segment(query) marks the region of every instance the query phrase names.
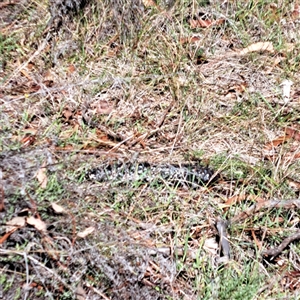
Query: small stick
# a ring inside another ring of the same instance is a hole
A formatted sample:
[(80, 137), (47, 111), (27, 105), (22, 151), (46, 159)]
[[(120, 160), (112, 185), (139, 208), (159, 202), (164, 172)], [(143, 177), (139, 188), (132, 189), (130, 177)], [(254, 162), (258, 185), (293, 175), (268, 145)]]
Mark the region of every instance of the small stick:
[(299, 240), (300, 238), (300, 231), (297, 232), (297, 233), (283, 240), (281, 244), (279, 246), (272, 249), (266, 250), (262, 252), (262, 255), (266, 256), (270, 256), (275, 257), (279, 255), (290, 243), (296, 240)]

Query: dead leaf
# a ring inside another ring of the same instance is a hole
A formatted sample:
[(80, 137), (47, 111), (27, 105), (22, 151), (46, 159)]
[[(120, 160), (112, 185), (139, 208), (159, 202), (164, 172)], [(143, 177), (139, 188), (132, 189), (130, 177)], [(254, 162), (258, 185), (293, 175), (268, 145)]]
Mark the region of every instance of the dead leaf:
[(220, 205), (223, 208), (225, 208), (237, 203), (246, 200), (250, 200), (259, 203), (263, 201), (264, 201), (264, 199), (258, 196), (254, 195), (240, 194), (241, 195), (236, 195), (232, 197), (228, 198), (226, 202)]
[(84, 230), (84, 231), (77, 233), (77, 236), (81, 238), (84, 238), (93, 232), (95, 229), (94, 227), (89, 227)]
[(291, 128), (286, 128), (285, 131), (286, 135), (287, 135), (291, 138), (295, 140), (300, 141), (300, 135), (299, 130), (298, 130)]
[(61, 206), (55, 203), (51, 203), (52, 209), (53, 209), (55, 213), (60, 214), (64, 213), (65, 211), (65, 209)]
[(7, 225), (6, 230), (7, 233), (14, 229), (24, 227), (26, 223), (25, 217), (14, 217), (14, 218), (7, 222), (6, 225)]
[(91, 141), (95, 141), (96, 142), (100, 145), (102, 145), (111, 147), (115, 147), (120, 143), (116, 143), (112, 141), (106, 136), (99, 138), (94, 134), (93, 136), (92, 133), (89, 137), (89, 141), (88, 139), (84, 146), (86, 148), (88, 144), (90, 144)]
[(180, 44), (184, 44), (188, 43), (188, 44), (197, 42), (201, 40), (203, 38), (195, 36), (194, 37), (186, 38), (180, 38)]
[(293, 158), (296, 159), (300, 158), (300, 152), (295, 152), (297, 153), (293, 154)]
[(297, 217), (296, 217), (289, 222), (289, 223), (293, 225), (295, 225), (299, 224), (300, 219)]
[(22, 289), (26, 291), (28, 291), (32, 289), (37, 287), (38, 286), (37, 283), (31, 282), (33, 283), (25, 283), (22, 285)]
[(295, 20), (299, 18), (300, 14), (299, 4), (296, 2), (294, 6), (294, 9), (291, 14), (293, 20)]
[(272, 53), (274, 52), (274, 48), (272, 43), (270, 42), (257, 42), (239, 51), (238, 54), (243, 55), (253, 52), (261, 52), (266, 51)]
[(97, 106), (97, 113), (100, 114), (107, 114), (111, 113), (114, 107), (114, 104), (112, 104), (106, 101), (100, 101)]
[(30, 70), (34, 70), (35, 68), (35, 64), (33, 62), (29, 62), (27, 65), (27, 68)]
[(204, 243), (203, 248), (206, 251), (213, 255), (216, 255), (219, 248), (219, 244), (217, 243), (216, 238), (212, 237), (214, 238), (207, 238)]
[(226, 202), (222, 204), (221, 205), (222, 208), (225, 208), (242, 201), (246, 199), (247, 197), (247, 195), (246, 194), (242, 194), (240, 195), (236, 195), (229, 198), (228, 198)]
[(32, 78), (25, 69), (21, 69), (23, 70), (20, 70), (21, 74), (27, 78), (28, 80), (32, 82), (34, 80)]
[(35, 128), (30, 127), (23, 129), (22, 133), (23, 132), (25, 134), (36, 135), (37, 133), (37, 129)]
[(44, 73), (43, 74), (44, 80), (51, 81), (55, 80), (54, 79), (54, 74), (49, 68), (47, 71), (46, 69)]
[(263, 150), (266, 151), (271, 151), (275, 148), (287, 141), (289, 139), (289, 135), (285, 135), (280, 137), (279, 137), (268, 143), (264, 146)]
[(69, 65), (67, 70), (69, 71), (67, 71), (69, 75), (70, 74), (71, 74), (75, 72), (76, 71), (76, 67), (72, 64), (70, 65)]
[(18, 228), (24, 227), (26, 223), (25, 222), (25, 218), (23, 217), (16, 217), (6, 223), (7, 226), (5, 235), (0, 238), (0, 245), (6, 241), (11, 234), (18, 230)]
[(142, 0), (143, 3), (145, 7), (156, 7), (156, 2), (155, 4), (154, 0)]
[(285, 218), (277, 216), (278, 217), (274, 217), (271, 219), (273, 223), (281, 223), (285, 222)]
[(25, 148), (33, 144), (34, 144), (35, 140), (35, 136), (33, 135), (29, 135), (25, 136), (25, 137), (21, 139), (22, 148)]
[(190, 20), (190, 25), (192, 29), (199, 28), (207, 28), (213, 26), (215, 26), (221, 24), (225, 22), (225, 19), (221, 19), (214, 21), (207, 19), (209, 20), (197, 19), (195, 20), (193, 19)]
[(235, 99), (236, 99), (238, 95), (240, 95), (245, 92), (248, 85), (246, 82), (243, 82), (243, 83), (235, 85), (235, 86), (230, 87), (225, 96), (225, 99), (230, 99), (228, 100)]
[(205, 28), (207, 28), (211, 26), (212, 25), (212, 21), (208, 20), (201, 20), (203, 19), (195, 20), (191, 19), (190, 21), (190, 25), (192, 29), (200, 27)]
[(66, 107), (63, 112), (62, 115), (63, 113), (63, 117), (64, 117), (66, 122), (70, 122), (69, 121), (73, 115), (73, 112), (67, 107)]
[(76, 289), (75, 295), (76, 293), (76, 299), (79, 300), (86, 300), (88, 297), (85, 291), (81, 285), (79, 284)]
[(291, 178), (287, 178), (287, 182), (289, 186), (293, 189), (298, 191), (299, 189), (300, 191), (300, 182), (297, 181)]
[(54, 76), (50, 70), (46, 70), (43, 75), (44, 78), (43, 83), (44, 85), (48, 87), (52, 87), (54, 84), (54, 78), (55, 80)]
[(36, 175), (37, 180), (39, 181), (40, 185), (41, 188), (45, 189), (47, 185), (48, 179), (46, 174), (47, 170), (45, 167), (46, 165), (45, 161), (42, 166), (38, 171)]
[(16, 226), (16, 228), (7, 233), (5, 233), (5, 235), (1, 237), (0, 238), (0, 245), (4, 243), (12, 233), (16, 231), (18, 229)]
[(41, 220), (41, 219), (36, 218), (32, 216), (26, 219), (27, 223), (28, 224), (33, 226), (38, 230), (42, 232), (46, 232), (47, 228), (46, 223)]

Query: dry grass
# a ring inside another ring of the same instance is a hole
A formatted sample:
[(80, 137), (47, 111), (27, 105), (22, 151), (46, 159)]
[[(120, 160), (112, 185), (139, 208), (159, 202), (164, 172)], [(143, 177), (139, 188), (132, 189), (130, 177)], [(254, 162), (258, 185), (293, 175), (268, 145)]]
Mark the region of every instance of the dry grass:
[[(0, 211), (1, 226), (0, 269), (0, 296), (4, 299), (299, 299), (299, 252), (298, 242), (293, 242), (275, 258), (263, 256), (263, 251), (278, 246), (282, 240), (299, 230), (297, 201), (290, 207), (261, 206), (247, 215), (241, 215), (256, 202), (275, 198), (280, 200), (297, 199), (299, 194), (299, 72), (299, 17), (297, 1), (227, 1), (164, 1), (145, 7), (141, 1), (91, 1), (75, 15), (63, 16), (61, 26), (55, 30), (46, 1), (23, 1), (1, 2), (0, 31), (0, 140), (4, 211)], [(84, 181), (85, 170), (108, 161), (135, 159), (155, 163), (201, 162), (210, 165), (221, 174), (221, 179), (212, 186), (194, 190), (187, 190), (156, 183), (146, 185), (138, 181), (122, 186)], [(48, 227), (43, 231), (26, 224), (8, 236), (6, 223), (17, 216), (31, 216), (39, 217)], [(215, 226), (220, 217), (231, 222), (227, 229), (231, 252), (231, 259), (225, 262), (218, 244), (218, 232)], [(268, 41), (274, 45), (274, 52), (256, 51), (242, 55), (239, 50), (255, 43)], [(291, 100), (285, 104), (280, 85), (285, 78), (293, 81)], [(226, 20), (207, 28), (191, 26), (191, 20), (198, 20), (202, 16), (203, 20)], [(35, 174), (44, 165), (46, 169), (47, 186), (43, 189)], [(90, 227), (95, 230), (82, 239), (77, 234)], [(58, 203), (65, 211), (59, 214), (53, 210), (51, 203)], [(287, 128), (293, 128), (292, 134), (278, 142), (285, 134)]]

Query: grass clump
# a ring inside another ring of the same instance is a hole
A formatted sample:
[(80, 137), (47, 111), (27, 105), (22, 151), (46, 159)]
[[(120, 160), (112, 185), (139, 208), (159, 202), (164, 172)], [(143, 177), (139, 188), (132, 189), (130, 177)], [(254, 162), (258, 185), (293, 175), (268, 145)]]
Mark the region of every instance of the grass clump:
[[(237, 1), (233, 3), (216, 1), (108, 1), (53, 0), (36, 3), (3, 3), (0, 26), (0, 164), (1, 168), (0, 203), (0, 270), (4, 296), (8, 299), (74, 299), (80, 293), (83, 298), (138, 299), (259, 299), (281, 298), (296, 299), (298, 282), (292, 277), (298, 272), (298, 250), (294, 240), (275, 257), (265, 256), (266, 250), (279, 247), (282, 241), (297, 232), (299, 181), (298, 170), (299, 130), (298, 125), (299, 31), (297, 7), (288, 1), (276, 4), (270, 1)], [(173, 184), (160, 178), (147, 182), (138, 179), (130, 182), (97, 182), (87, 179), (87, 171), (117, 161), (173, 165), (200, 164), (215, 169), (215, 180), (197, 188)], [(282, 97), (282, 79), (293, 80), (289, 102)], [(226, 258), (224, 247), (224, 229), (229, 243), (230, 257)], [(252, 49), (265, 42), (272, 42), (272, 49)], [(48, 183), (43, 186), (43, 177)]]

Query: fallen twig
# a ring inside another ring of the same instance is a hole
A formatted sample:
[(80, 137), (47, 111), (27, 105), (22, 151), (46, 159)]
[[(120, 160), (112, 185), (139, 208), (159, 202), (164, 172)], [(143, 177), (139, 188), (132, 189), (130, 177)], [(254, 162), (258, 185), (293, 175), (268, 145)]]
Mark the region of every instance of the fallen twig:
[(234, 217), (230, 220), (230, 223), (237, 223), (238, 221), (242, 221), (249, 217), (251, 215), (265, 208), (271, 209), (272, 208), (300, 208), (300, 199), (285, 200), (281, 200), (273, 199), (256, 203), (251, 206), (246, 210), (242, 212), (238, 215)]
[(273, 249), (266, 250), (262, 252), (262, 255), (266, 256), (270, 256), (274, 257), (279, 255), (290, 243), (296, 240), (300, 239), (300, 231), (297, 232), (297, 233), (283, 240), (283, 241), (278, 247), (274, 247)]

